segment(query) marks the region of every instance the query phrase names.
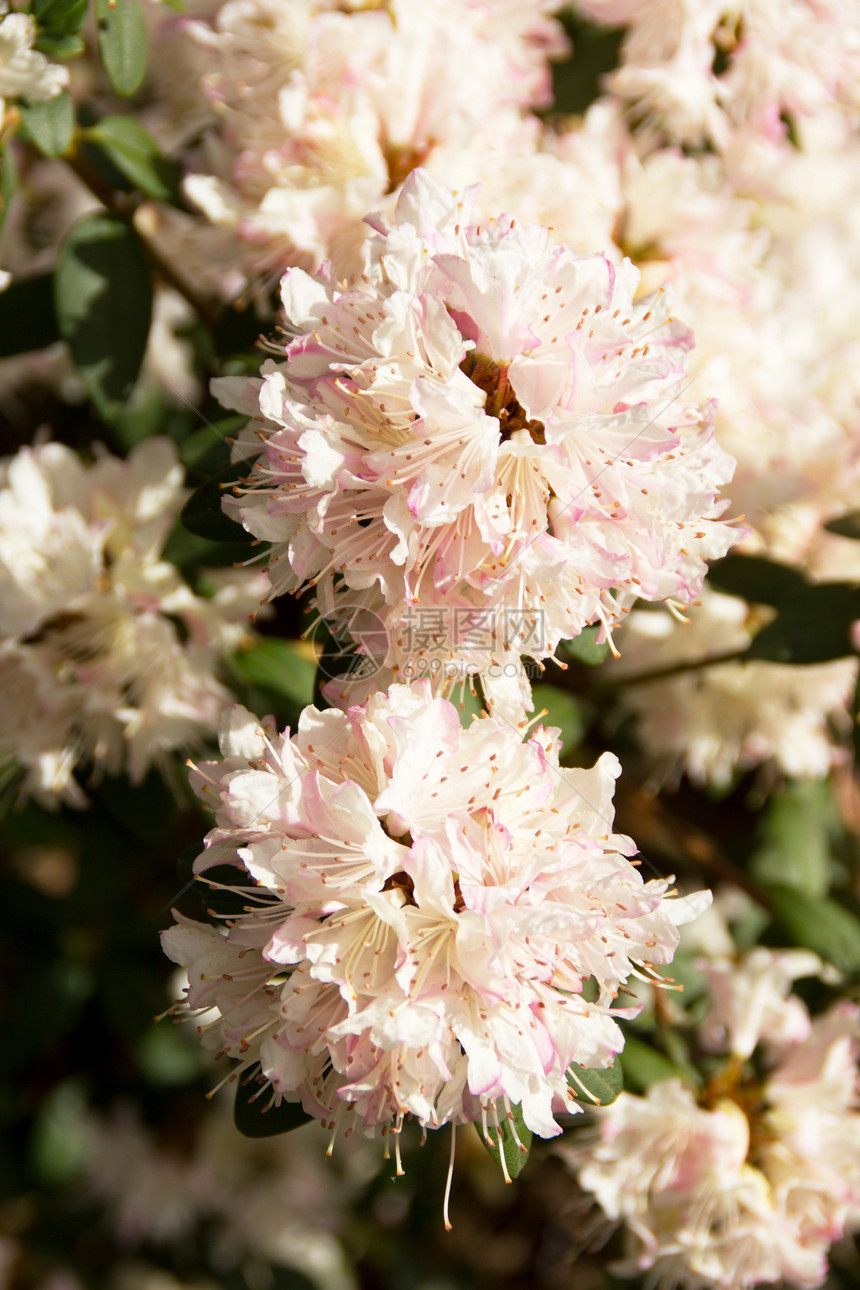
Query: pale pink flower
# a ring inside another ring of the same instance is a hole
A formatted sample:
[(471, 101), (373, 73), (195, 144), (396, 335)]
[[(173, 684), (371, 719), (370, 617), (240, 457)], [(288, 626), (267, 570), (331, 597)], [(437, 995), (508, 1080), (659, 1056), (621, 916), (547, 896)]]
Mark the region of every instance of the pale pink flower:
[(9, 5), (0, 2), (0, 120), (5, 112), (5, 99), (25, 96), (36, 101), (45, 101), (58, 95), (69, 82), (69, 73), (66, 67), (49, 62), (45, 55), (33, 48), (38, 34), (36, 19), (28, 13), (9, 12)]
[[(726, 786), (736, 772), (763, 766), (774, 767), (788, 776), (823, 777), (844, 754), (835, 735), (848, 727), (848, 706), (856, 681), (857, 661), (849, 657), (815, 665), (790, 665), (757, 661), (718, 661), (721, 657), (745, 650), (764, 619), (743, 600), (705, 588), (700, 603), (687, 611), (688, 622), (679, 622), (667, 613), (635, 611), (619, 635), (620, 661), (606, 665), (608, 674), (631, 678), (678, 665), (679, 675), (625, 685), (621, 693), (622, 707), (636, 716), (638, 736), (660, 775), (674, 783), (685, 773), (695, 782)], [(683, 669), (700, 660), (701, 668)]]
[(274, 594), (314, 585), (322, 614), (372, 612), (382, 626), (385, 648), (365, 641), (361, 648), (396, 678), (442, 670), (447, 681), (480, 672), (490, 703), (502, 698), (511, 715), (529, 702), (518, 678), (521, 654), (542, 659), (595, 620), (611, 630), (636, 598), (694, 600), (700, 591), (706, 559), (724, 553), (734, 538), (714, 494), (731, 473), (731, 461), (713, 442), (710, 405), (691, 407), (679, 402), (690, 333), (671, 313), (666, 294), (634, 302), (639, 274), (627, 260), (617, 268), (601, 255), (581, 256), (552, 242), (544, 227), (521, 228), (505, 215), (483, 227), (471, 223), (469, 194), (463, 199), (416, 171), (404, 187), (394, 220), (366, 243), (366, 274), (340, 286), (293, 269), (284, 278), (282, 291), (289, 337), (282, 361), (264, 364), (262, 380), (223, 379), (214, 386), (222, 401), (252, 414), (266, 454), (226, 509), (257, 536), (274, 544), (269, 573)]
[(594, 1194), (607, 1219), (624, 1222), (627, 1256), (612, 1268), (618, 1276), (636, 1276), (649, 1272), (649, 1285), (669, 1284), (689, 1290), (736, 1290), (780, 1279), (791, 1259), (806, 1258), (802, 1245), (776, 1210), (768, 1181), (760, 1170), (747, 1162), (751, 1130), (741, 1107), (726, 1097), (710, 1108), (698, 1106), (694, 1094), (677, 1079), (654, 1083), (644, 1098), (622, 1093), (615, 1103), (598, 1114), (599, 1137), (593, 1145), (572, 1147), (564, 1152), (577, 1173), (580, 1186)]
[(314, 269), (325, 259), (347, 264), (363, 238), (362, 217), (397, 190), (413, 166), (427, 163), (438, 149), (467, 149), (498, 115), (550, 105), (551, 87), (548, 60), (568, 48), (562, 27), (549, 16), (550, 4), (511, 0), (490, 5), (484, 0), (440, 0), (429, 6), (418, 0), (395, 0), (385, 5), (336, 5), (327, 0), (233, 0), (213, 8), (210, 22), (167, 23), (163, 42), (175, 66), (184, 54), (189, 68), (175, 86), (160, 85), (158, 116), (166, 125), (200, 109), (196, 96), (189, 105), (188, 84), (198, 79), (210, 102), (212, 126), (192, 164), (185, 188), (190, 200), (220, 229), (250, 279), (282, 270), (288, 262)]
[[(623, 1043), (612, 1002), (623, 980), (670, 962), (679, 935), (675, 926), (698, 913), (709, 894), (674, 899), (667, 879), (644, 881), (629, 860), (631, 840), (611, 833), (613, 782), (620, 768), (609, 753), (591, 770), (560, 770), (555, 732), (539, 728), (526, 739), (505, 721), (486, 716), (463, 729), (456, 708), (418, 683), (395, 687), (346, 712), (306, 709), (292, 739), (237, 707), (226, 715), (220, 740), (224, 760), (199, 766), (191, 783), (217, 815), (197, 870), (227, 861), (241, 865), (249, 877), (244, 908), (223, 930), (185, 920), (164, 934), (166, 951), (190, 973), (186, 1004), (191, 1013), (219, 1010), (203, 1031), (206, 1043), (240, 1061), (230, 1079), (258, 1060), (275, 1100), (301, 1101), (306, 1111), (336, 1126), (346, 1113), (369, 1129), (384, 1123), (398, 1131), (407, 1113), (429, 1128), (498, 1116), (519, 1103), (529, 1129), (547, 1138), (560, 1132), (554, 1114), (578, 1109), (566, 1072), (571, 1065), (606, 1067)], [(594, 1002), (582, 995), (588, 977), (599, 987)]]
[(856, 82), (860, 53), (856, 0), (705, 0), (578, 0), (578, 7), (596, 21), (627, 26), (618, 69), (605, 78), (606, 88), (626, 102), (631, 119), (646, 140), (691, 145), (711, 144), (720, 149), (730, 145), (734, 131), (750, 126), (763, 136), (778, 138), (783, 128), (781, 114), (808, 116), (837, 105), (849, 110), (857, 106)]
[(760, 1043), (772, 1050), (800, 1043), (809, 1037), (811, 1026), (808, 1011), (800, 999), (789, 992), (794, 981), (802, 977), (815, 976), (832, 981), (840, 976), (813, 952), (805, 949), (775, 951), (758, 945), (742, 957), (739, 963), (724, 956), (701, 960), (698, 965), (705, 973), (711, 998), (711, 1008), (700, 1027), (700, 1037), (705, 1047), (712, 1051), (725, 1052), (747, 1059)]
[[(36, 793), (48, 806), (62, 800), (81, 806), (87, 801), (73, 771), (90, 766), (95, 777), (127, 771), (134, 782), (142, 779), (152, 764), (165, 765), (169, 750), (190, 747), (215, 726), (230, 695), (215, 675), (219, 655), (247, 640), (247, 620), (261, 589), (257, 576), (231, 571), (210, 573), (214, 595), (198, 597), (161, 553), (187, 493), (174, 445), (158, 437), (141, 444), (125, 462), (104, 453), (91, 465), (84, 465), (71, 450), (55, 443), (23, 450), (0, 465), (0, 668), (10, 696), (0, 719), (0, 758), (18, 762), (25, 772), (22, 793)], [(174, 623), (178, 618), (188, 635), (183, 641)]]
[[(758, 946), (731, 969), (726, 961), (705, 965), (715, 1005), (698, 1032), (704, 1046), (729, 1053), (728, 1061), (696, 1092), (674, 1079), (654, 1083), (643, 1098), (624, 1093), (614, 1105), (594, 1112), (596, 1124), (591, 1136), (563, 1150), (584, 1189), (593, 1194), (608, 1222), (624, 1224), (628, 1257), (614, 1269), (621, 1276), (649, 1272), (649, 1284), (669, 1283), (687, 1290), (739, 1290), (773, 1280), (801, 1287), (816, 1287), (826, 1279), (828, 1246), (860, 1223), (860, 1080), (857, 1067), (860, 1010), (844, 1001), (811, 1021), (802, 1000), (788, 993), (791, 981), (801, 975), (828, 975), (824, 964), (809, 951), (773, 951)], [(756, 1067), (745, 1060), (757, 1052)]]

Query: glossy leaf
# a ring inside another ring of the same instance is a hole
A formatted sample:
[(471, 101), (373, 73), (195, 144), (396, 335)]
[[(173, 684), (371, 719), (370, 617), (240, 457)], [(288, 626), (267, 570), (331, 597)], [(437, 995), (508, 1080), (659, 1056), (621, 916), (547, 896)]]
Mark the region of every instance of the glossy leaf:
[(62, 34), (56, 35), (46, 32), (41, 32), (35, 42), (34, 47), (37, 51), (53, 59), (63, 60), (78, 56), (85, 52), (86, 46), (82, 38), (75, 34)]
[(221, 506), (221, 500), (228, 486), (245, 476), (250, 471), (250, 463), (227, 463), (198, 486), (189, 498), (182, 511), (182, 523), (190, 532), (213, 541), (243, 541), (250, 543), (254, 539), (240, 525), (225, 514)]
[(87, 141), (103, 150), (109, 160), (133, 186), (152, 199), (175, 204), (180, 201), (179, 184), (180, 173), (177, 165), (166, 158), (156, 142), (145, 128), (136, 118), (126, 115), (115, 115), (104, 118), (86, 132)]
[(616, 1055), (611, 1066), (604, 1068), (584, 1068), (574, 1063), (567, 1071), (566, 1078), (575, 1098), (587, 1106), (606, 1106), (615, 1101), (623, 1088), (623, 1071), (620, 1057)]
[(652, 1084), (673, 1078), (685, 1079), (685, 1072), (668, 1057), (637, 1037), (629, 1035), (625, 1038), (625, 1046), (620, 1056), (625, 1085), (637, 1093), (644, 1093)]
[(719, 591), (744, 598), (750, 602), (778, 606), (785, 604), (809, 587), (803, 576), (797, 569), (762, 557), (737, 554), (731, 554), (711, 565), (708, 575), (708, 584)]
[(58, 341), (60, 337), (53, 305), (53, 283), (51, 274), (43, 274), (30, 278), (15, 278), (5, 292), (0, 293), (0, 358), (44, 348)]
[(140, 0), (95, 0), (100, 57), (113, 89), (121, 97), (131, 96), (140, 86), (145, 76), (148, 50), (148, 34)]
[(9, 145), (0, 152), (0, 229), (1, 231), (18, 186), (18, 170), (13, 150)]
[(286, 698), (300, 708), (312, 703), (316, 670), (316, 662), (300, 654), (298, 642), (264, 637), (251, 648), (232, 655), (231, 663), (244, 681), (260, 686)]
[(600, 630), (599, 626), (592, 626), (584, 629), (577, 637), (564, 641), (562, 647), (564, 652), (578, 662), (591, 666), (597, 666), (605, 660), (609, 652), (608, 642), (598, 643), (597, 638)]
[(300, 1127), (314, 1118), (304, 1111), (300, 1103), (283, 1101), (276, 1105), (271, 1105), (272, 1088), (259, 1082), (260, 1066), (257, 1064), (239, 1080), (234, 1105), (234, 1121), (237, 1129), (245, 1136), (251, 1138), (263, 1138), (279, 1135)]
[(565, 756), (582, 741), (586, 731), (586, 722), (581, 704), (577, 697), (553, 685), (541, 683), (534, 688), (535, 709), (547, 708), (547, 715), (542, 718), (541, 724), (547, 727), (554, 727), (560, 730), (562, 743), (561, 756)]
[[(487, 1116), (491, 1142), (484, 1135), (481, 1123), (475, 1126), (482, 1141), (489, 1154), (510, 1180), (517, 1178), (527, 1162), (533, 1135), (524, 1122), (520, 1105), (512, 1107), (510, 1116), (506, 1116), (501, 1103), (499, 1103), (499, 1114), (500, 1128), (497, 1132), (491, 1116)], [(501, 1150), (498, 1142), (501, 1137)]]
[(55, 277), (55, 306), (61, 335), (69, 343), (76, 366), (93, 403), (106, 420), (119, 413), (134, 387), (146, 349), (152, 310), (152, 288), (148, 264), (136, 233), (121, 221), (105, 214), (85, 217), (73, 227), (61, 250)]
[(39, 27), (56, 35), (77, 33), (81, 28), (87, 16), (88, 0), (31, 0), (31, 11)]
[(750, 875), (760, 883), (774, 883), (795, 888), (812, 896), (826, 896), (831, 886), (833, 870), (829, 824), (833, 809), (829, 783), (825, 781), (807, 780), (789, 784), (770, 802), (763, 817), (761, 845), (756, 849), (749, 866)]
[(856, 540), (860, 540), (860, 509), (831, 520), (823, 526), (826, 530), (837, 535)]
[(806, 586), (802, 593), (780, 608), (775, 618), (756, 635), (745, 654), (745, 658), (800, 665), (815, 664), (846, 656), (853, 652), (851, 624), (860, 617), (860, 586), (844, 583), (828, 583)]
[(75, 115), (73, 101), (66, 90), (45, 101), (20, 99), (19, 104), (22, 122), (27, 136), (46, 157), (58, 157), (65, 153), (72, 142), (75, 126)]
[(765, 888), (776, 919), (795, 944), (811, 949), (846, 973), (860, 972), (860, 920), (846, 908), (829, 898), (817, 898), (791, 887), (772, 883)]

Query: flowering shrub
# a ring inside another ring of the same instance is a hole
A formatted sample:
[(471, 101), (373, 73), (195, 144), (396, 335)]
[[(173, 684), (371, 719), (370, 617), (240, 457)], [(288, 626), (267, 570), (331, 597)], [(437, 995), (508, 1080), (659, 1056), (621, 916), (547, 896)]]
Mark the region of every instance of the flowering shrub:
[(738, 1290), (764, 1284), (849, 1290), (860, 1280), (858, 1143), (860, 468), (860, 244), (856, 5), (802, 0), (579, 0), (564, 7), (507, 0), (12, 0), (0, 5), (0, 949), (4, 969), (0, 1290), (297, 1290), (582, 1286)]

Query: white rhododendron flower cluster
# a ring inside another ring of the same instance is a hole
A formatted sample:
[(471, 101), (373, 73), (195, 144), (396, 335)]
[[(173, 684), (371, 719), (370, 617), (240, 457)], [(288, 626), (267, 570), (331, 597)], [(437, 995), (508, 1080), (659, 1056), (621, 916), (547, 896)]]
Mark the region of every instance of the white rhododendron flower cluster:
[[(568, 46), (560, 25), (549, 17), (550, 4), (510, 0), (502, 6), (479, 0), (442, 0), (430, 6), (419, 0), (393, 0), (385, 4), (336, 4), (326, 0), (233, 0), (211, 8), (210, 21), (166, 22), (161, 40), (172, 63), (180, 43), (214, 117), (184, 189), (189, 198), (228, 239), (250, 276), (280, 272), (289, 261), (313, 269), (329, 258), (348, 264), (364, 238), (363, 217), (397, 189), (415, 165), (441, 164), (473, 149), (476, 136), (489, 142), (499, 122), (505, 137), (516, 137), (523, 109), (545, 107), (551, 102), (548, 57), (562, 55)], [(189, 120), (187, 74), (163, 87), (178, 119)]]
[(45, 101), (59, 94), (69, 81), (69, 73), (66, 67), (49, 62), (45, 55), (33, 48), (37, 35), (36, 19), (29, 13), (10, 12), (8, 3), (0, 3), (0, 120), (6, 109), (5, 100), (23, 97), (39, 102)]
[(813, 114), (835, 102), (857, 107), (857, 78), (860, 67), (860, 10), (853, 0), (694, 0), (577, 0), (577, 8), (598, 22), (626, 26), (619, 68), (607, 78), (607, 89), (627, 104), (630, 115), (641, 129), (677, 144), (727, 146), (738, 126), (751, 127), (764, 136), (779, 134), (781, 113)]
[(365, 273), (341, 285), (291, 269), (281, 286), (288, 331), (283, 361), (264, 364), (262, 380), (226, 378), (215, 383), (221, 401), (252, 415), (265, 455), (226, 508), (253, 534), (274, 544), (269, 570), (274, 594), (312, 584), (322, 613), (381, 624), (355, 643), (394, 679), (433, 674), (450, 683), (479, 672), (486, 696), (512, 716), (529, 702), (519, 656), (545, 658), (595, 620), (610, 631), (637, 598), (691, 602), (701, 589), (706, 559), (724, 554), (737, 534), (721, 521), (716, 489), (730, 477), (733, 462), (713, 441), (711, 406), (683, 403), (688, 329), (672, 315), (665, 292), (636, 302), (638, 274), (628, 261), (617, 267), (601, 255), (581, 256), (553, 242), (543, 227), (520, 228), (508, 216), (476, 225), (468, 202), (416, 171), (404, 187), (393, 220), (367, 241)]
[[(624, 1043), (616, 1018), (631, 1012), (613, 1007), (618, 989), (631, 974), (651, 979), (671, 960), (682, 924), (707, 905), (709, 892), (679, 898), (665, 878), (645, 881), (628, 858), (635, 849), (630, 839), (612, 833), (612, 792), (618, 761), (606, 753), (592, 770), (559, 769), (556, 733), (539, 727), (527, 738), (498, 718), (484, 717), (463, 729), (457, 709), (423, 683), (393, 688), (348, 711), (306, 709), (291, 739), (237, 707), (226, 715), (221, 734), (222, 761), (201, 764), (191, 782), (217, 813), (198, 872), (218, 863), (239, 863), (250, 878), (243, 910), (221, 929), (183, 919), (163, 935), (166, 950), (189, 974), (185, 1008), (204, 1015), (204, 1043), (240, 1061), (232, 1077), (259, 1061), (272, 1101), (294, 1101), (335, 1128), (342, 1122), (399, 1131), (407, 1114), (428, 1128), (483, 1119), (485, 1132), (519, 1103), (526, 1127), (545, 1138), (560, 1133), (555, 1114), (577, 1110), (577, 1067), (607, 1067)], [(597, 987), (596, 997), (583, 991), (588, 979)]]
[[(694, 782), (726, 787), (735, 773), (768, 764), (789, 776), (825, 776), (835, 761), (845, 757), (833, 738), (833, 728), (844, 730), (850, 726), (849, 708), (857, 680), (857, 660), (849, 657), (813, 665), (795, 666), (759, 661), (719, 661), (749, 647), (755, 628), (755, 613), (745, 600), (706, 588), (699, 604), (688, 611), (688, 622), (679, 625), (668, 613), (638, 610), (630, 615), (618, 640), (622, 657), (606, 669), (621, 680), (657, 673), (656, 678), (621, 688), (621, 705), (637, 717), (637, 733), (663, 776), (674, 782), (685, 772)], [(684, 666), (708, 659), (716, 660), (709, 667), (684, 671)], [(660, 671), (679, 667), (678, 675), (660, 676)]]
[(88, 467), (69, 449), (54, 443), (23, 450), (0, 465), (0, 674), (6, 699), (0, 719), (0, 759), (14, 758), (26, 772), (21, 793), (34, 794), (49, 805), (62, 801), (81, 807), (87, 799), (74, 770), (90, 770), (95, 778), (124, 771), (136, 783), (171, 750), (189, 748), (214, 729), (230, 693), (216, 676), (218, 654), (237, 647), (247, 636), (247, 619), (255, 603), (256, 581), (229, 571), (213, 571), (214, 596), (197, 596), (160, 552), (186, 496), (175, 448), (167, 439), (146, 440), (125, 462), (104, 452)]
[[(592, 1142), (565, 1151), (583, 1189), (592, 1194), (607, 1220), (623, 1224), (628, 1254), (615, 1270), (624, 1277), (648, 1272), (652, 1280), (692, 1290), (735, 1290), (781, 1280), (800, 1287), (817, 1287), (825, 1280), (829, 1245), (860, 1222), (860, 1079), (857, 1067), (860, 1009), (844, 1001), (812, 1020), (800, 999), (788, 993), (793, 978), (820, 973), (825, 965), (810, 952), (775, 953), (760, 946), (739, 962), (717, 961), (707, 967), (715, 1005), (701, 1028), (707, 1048), (730, 1058), (698, 1092), (674, 1078), (654, 1083), (643, 1098), (624, 1092), (613, 1105), (595, 1113), (598, 1122)], [(765, 1073), (759, 1077), (745, 1061), (758, 1048)]]
[[(626, 1276), (644, 1290), (848, 1286), (860, 1220), (860, 852), (860, 688), (860, 0), (247, 0), (0, 0), (0, 423), (12, 429), (0, 470), (0, 821), (13, 1061), (0, 1102), (26, 1125), (25, 1196), (0, 1207), (0, 1281), (54, 1290), (107, 1280), (122, 1290), (306, 1280), (323, 1290), (457, 1283), (557, 1289), (575, 1259), (577, 1284), (602, 1290)], [(444, 1254), (417, 1195), (447, 1155), (446, 1229), (458, 1141), (457, 1233)], [(382, 1157), (399, 1177), (418, 1137), (430, 1147), (402, 1186), (379, 1186)], [(536, 1135), (532, 1193), (503, 1188), (525, 1165)], [(715, 906), (701, 876), (726, 883)], [(67, 1206), (71, 1182), (91, 1216)]]

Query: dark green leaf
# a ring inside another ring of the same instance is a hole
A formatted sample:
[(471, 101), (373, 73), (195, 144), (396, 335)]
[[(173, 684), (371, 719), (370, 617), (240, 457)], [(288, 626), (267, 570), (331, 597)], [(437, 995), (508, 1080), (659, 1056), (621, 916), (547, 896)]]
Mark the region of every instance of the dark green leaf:
[(33, 15), (36, 19), (39, 27), (56, 35), (77, 33), (83, 25), (87, 14), (88, 0), (32, 0), (30, 8)]
[[(500, 1130), (496, 1130), (490, 1117), (489, 1132), (492, 1145), (484, 1136), (482, 1125), (476, 1124), (476, 1128), (486, 1149), (505, 1174), (507, 1179), (514, 1180), (521, 1172), (527, 1162), (533, 1136), (523, 1120), (521, 1107), (517, 1104), (507, 1117), (501, 1108), (499, 1112)], [(499, 1135), (501, 1139), (501, 1151), (498, 1143)]]
[(860, 972), (860, 919), (831, 898), (813, 897), (792, 887), (772, 883), (765, 888), (776, 919), (794, 943), (811, 949), (846, 973)]
[(575, 1064), (568, 1068), (566, 1075), (567, 1081), (576, 1099), (586, 1105), (595, 1105), (606, 1106), (615, 1101), (623, 1087), (623, 1072), (620, 1057), (616, 1055), (611, 1066), (604, 1068), (585, 1068)]
[(600, 629), (597, 625), (584, 629), (577, 637), (564, 641), (563, 646), (564, 651), (578, 662), (592, 666), (598, 665), (604, 661), (609, 651), (609, 645), (605, 642), (599, 645), (597, 638)]
[(148, 197), (164, 202), (176, 204), (180, 201), (179, 183), (180, 175), (179, 167), (167, 159), (144, 126), (133, 116), (114, 115), (104, 118), (86, 132), (87, 140), (102, 149), (112, 163), (128, 181)]
[(221, 506), (221, 500), (227, 487), (250, 473), (251, 463), (226, 464), (203, 482), (190, 496), (182, 511), (182, 524), (193, 534), (215, 541), (244, 541), (249, 543), (254, 539), (241, 526), (225, 514)]
[(112, 87), (119, 96), (126, 97), (134, 93), (142, 84), (146, 69), (148, 49), (147, 29), (140, 0), (95, 0), (100, 57)]
[(75, 362), (88, 393), (100, 414), (109, 421), (120, 412), (133, 391), (147, 344), (152, 308), (152, 288), (148, 264), (136, 233), (121, 221), (105, 214), (82, 218), (71, 230), (61, 250), (55, 276), (55, 306), (61, 335), (69, 344)]
[(66, 90), (45, 101), (28, 100), (23, 98), (19, 101), (22, 123), (27, 136), (46, 157), (57, 157), (65, 153), (72, 141), (75, 127), (74, 104)]
[(296, 642), (266, 637), (261, 639), (251, 648), (232, 655), (231, 663), (244, 681), (261, 686), (288, 699), (301, 708), (312, 702), (316, 663), (299, 653)]
[(860, 540), (860, 509), (834, 519), (824, 525), (825, 529), (837, 535), (856, 540)]
[(208, 1071), (204, 1053), (195, 1041), (195, 1036), (182, 1026), (174, 1024), (165, 1019), (160, 1023), (153, 1023), (148, 1030), (141, 1035), (134, 1046), (134, 1057), (137, 1065), (150, 1083), (158, 1086), (167, 1087), (185, 1084), (197, 1079)]
[(749, 869), (750, 875), (762, 884), (773, 883), (795, 888), (812, 896), (826, 896), (832, 883), (832, 862), (829, 824), (832, 818), (833, 805), (828, 781), (807, 780), (789, 784), (769, 803), (762, 821), (763, 840), (753, 855)]
[(776, 617), (755, 636), (744, 657), (781, 663), (804, 665), (820, 663), (845, 656), (853, 652), (851, 624), (860, 617), (860, 587), (847, 583), (828, 583), (809, 586), (778, 611)]
[(314, 1118), (305, 1112), (300, 1103), (283, 1101), (276, 1105), (270, 1105), (273, 1091), (270, 1085), (259, 1082), (260, 1068), (257, 1064), (239, 1080), (234, 1106), (234, 1119), (237, 1129), (245, 1136), (251, 1138), (261, 1138), (279, 1135), (300, 1127)]
[(40, 33), (33, 47), (50, 58), (63, 60), (78, 56), (85, 51), (86, 45), (82, 38), (73, 34), (66, 34), (54, 35), (50, 33)]
[(652, 1084), (673, 1078), (685, 1079), (685, 1072), (665, 1055), (639, 1039), (628, 1035), (625, 1039), (625, 1045), (621, 1058), (625, 1085), (637, 1093), (644, 1093)]
[(757, 556), (731, 554), (711, 565), (708, 575), (708, 584), (719, 591), (741, 597), (751, 602), (779, 607), (806, 590), (808, 585), (803, 576), (797, 569)]
[(186, 469), (197, 473), (198, 478), (202, 476), (207, 477), (229, 461), (231, 444), (230, 440), (247, 422), (247, 418), (240, 416), (229, 416), (209, 423), (190, 432), (182, 441), (180, 447), (180, 458)]
[(0, 230), (2, 228), (18, 186), (18, 173), (14, 153), (10, 145), (8, 146), (0, 152)]
[(566, 113), (583, 113), (599, 95), (601, 78), (618, 64), (620, 47), (624, 34), (624, 29), (612, 29), (591, 23), (567, 11), (559, 15), (573, 42), (573, 57), (552, 67), (554, 111)]
[(14, 279), (6, 291), (0, 294), (0, 358), (44, 348), (60, 339), (53, 303), (53, 281), (51, 273), (29, 278)]

